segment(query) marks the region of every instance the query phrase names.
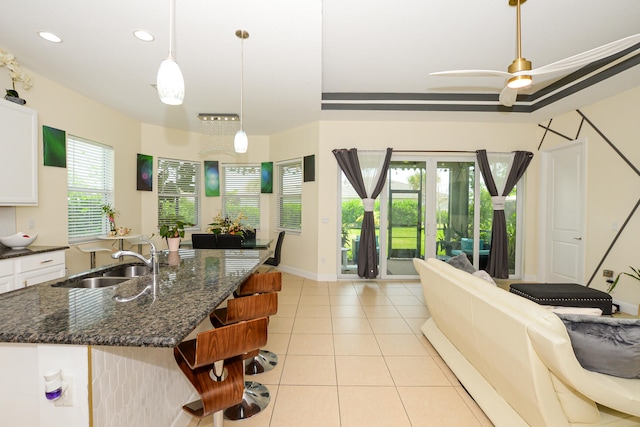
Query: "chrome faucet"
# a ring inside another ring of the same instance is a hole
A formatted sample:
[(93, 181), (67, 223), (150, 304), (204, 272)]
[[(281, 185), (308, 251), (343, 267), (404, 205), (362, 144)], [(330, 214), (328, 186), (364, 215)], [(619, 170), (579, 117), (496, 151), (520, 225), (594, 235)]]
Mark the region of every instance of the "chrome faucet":
[(117, 259), (123, 256), (132, 256), (137, 258), (143, 262), (152, 272), (155, 275), (159, 273), (159, 266), (157, 250), (153, 242), (150, 240), (142, 239), (150, 245), (150, 258), (148, 259), (144, 258), (141, 254), (131, 251), (119, 251), (112, 254), (112, 258)]

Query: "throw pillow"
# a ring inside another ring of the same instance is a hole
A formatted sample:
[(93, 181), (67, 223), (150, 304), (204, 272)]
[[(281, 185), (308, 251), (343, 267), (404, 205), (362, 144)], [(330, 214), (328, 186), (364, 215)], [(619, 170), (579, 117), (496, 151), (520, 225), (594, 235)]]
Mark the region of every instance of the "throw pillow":
[(496, 282), (493, 279), (487, 271), (483, 270), (479, 270), (472, 273), (473, 275), (478, 277), (494, 285), (495, 286), (497, 286)]
[(477, 270), (475, 268), (468, 259), (465, 253), (462, 253), (454, 257), (449, 258), (446, 262), (456, 268), (460, 269), (469, 273), (473, 273)]
[(570, 314), (557, 314), (566, 326), (576, 357), (582, 366), (588, 370), (625, 378), (640, 378), (640, 319), (600, 317)]

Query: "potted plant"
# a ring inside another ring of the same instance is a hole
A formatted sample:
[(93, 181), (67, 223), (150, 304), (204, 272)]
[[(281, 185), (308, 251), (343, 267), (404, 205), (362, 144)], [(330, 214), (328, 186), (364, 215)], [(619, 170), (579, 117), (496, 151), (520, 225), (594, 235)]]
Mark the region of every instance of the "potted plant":
[(618, 283), (621, 276), (622, 275), (626, 275), (640, 281), (640, 268), (637, 269), (630, 266), (629, 268), (633, 271), (633, 273), (623, 272), (619, 273), (616, 277), (614, 281), (609, 283), (609, 286), (607, 290), (607, 293), (611, 293), (614, 289)]
[(119, 212), (113, 208), (109, 203), (101, 205), (101, 209), (103, 213), (107, 218), (109, 222), (110, 229), (109, 234), (110, 236), (114, 236), (117, 234), (117, 230), (116, 226), (115, 219), (119, 214)]
[(181, 237), (184, 238), (185, 233), (184, 226), (193, 226), (193, 224), (179, 220), (177, 220), (171, 224), (163, 224), (159, 229), (159, 233), (161, 237), (165, 238), (170, 251), (177, 251), (179, 247)]
[(223, 216), (221, 212), (213, 218), (213, 222), (207, 225), (207, 233), (212, 234), (239, 234), (243, 236), (245, 232), (251, 228), (242, 224), (242, 221), (249, 218), (244, 213), (240, 212), (235, 219)]
[(12, 102), (24, 105), (26, 101), (20, 98), (18, 93), (15, 88), (15, 83), (21, 81), (24, 89), (27, 90), (31, 88), (32, 84), (31, 78), (23, 71), (13, 55), (0, 49), (0, 67), (6, 67), (12, 80), (12, 89), (7, 89), (5, 99)]

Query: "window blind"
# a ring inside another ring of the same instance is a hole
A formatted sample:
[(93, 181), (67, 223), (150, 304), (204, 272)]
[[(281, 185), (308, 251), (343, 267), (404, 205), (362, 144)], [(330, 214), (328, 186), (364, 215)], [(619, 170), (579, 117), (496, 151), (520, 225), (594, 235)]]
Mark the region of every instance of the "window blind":
[(68, 237), (70, 243), (88, 240), (107, 233), (109, 227), (107, 219), (102, 212), (101, 206), (105, 204), (113, 205), (114, 173), (114, 156), (112, 147), (89, 141), (68, 134), (67, 141), (68, 206)]
[(247, 218), (241, 222), (258, 230), (260, 225), (260, 187), (261, 167), (258, 165), (223, 165), (223, 215), (231, 219), (237, 218), (240, 213), (244, 214)]
[(278, 228), (282, 230), (295, 231), (301, 231), (302, 221), (302, 184), (303, 172), (301, 159), (300, 160), (284, 163), (278, 165), (278, 193), (277, 197), (278, 209)]
[(193, 228), (200, 228), (200, 163), (191, 161), (159, 158), (157, 171), (158, 177), (158, 226), (174, 224), (176, 220), (194, 224)]

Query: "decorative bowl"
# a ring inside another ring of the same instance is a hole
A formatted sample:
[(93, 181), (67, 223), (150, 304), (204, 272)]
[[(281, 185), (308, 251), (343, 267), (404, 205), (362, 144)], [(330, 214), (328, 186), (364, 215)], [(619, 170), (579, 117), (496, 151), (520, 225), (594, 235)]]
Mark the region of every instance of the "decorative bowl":
[(31, 244), (37, 237), (38, 233), (31, 234), (27, 234), (19, 232), (11, 236), (4, 237), (0, 237), (0, 243), (12, 249), (23, 249), (27, 246)]

